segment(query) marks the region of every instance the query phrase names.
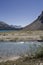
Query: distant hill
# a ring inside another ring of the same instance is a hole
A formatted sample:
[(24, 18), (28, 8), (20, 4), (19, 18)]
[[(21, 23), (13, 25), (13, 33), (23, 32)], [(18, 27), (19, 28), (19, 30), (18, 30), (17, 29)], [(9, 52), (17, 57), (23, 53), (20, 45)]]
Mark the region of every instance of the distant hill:
[(2, 21), (0, 21), (0, 30), (21, 30), (23, 28), (19, 26), (17, 26), (9, 25)]
[(29, 25), (25, 26), (23, 30), (43, 30), (43, 10), (41, 14), (39, 15), (41, 16), (37, 16), (39, 17)]

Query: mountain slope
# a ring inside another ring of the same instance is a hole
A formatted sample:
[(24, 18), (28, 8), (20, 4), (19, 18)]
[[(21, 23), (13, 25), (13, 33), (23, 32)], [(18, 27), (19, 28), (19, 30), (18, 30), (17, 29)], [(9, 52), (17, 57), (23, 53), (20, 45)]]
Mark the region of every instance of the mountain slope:
[(31, 24), (24, 27), (24, 30), (43, 30), (43, 10), (41, 14), (39, 15), (41, 16), (37, 16), (39, 17), (33, 22)]
[(12, 25), (9, 25), (4, 22), (0, 21), (0, 30), (21, 30), (22, 28), (23, 27), (16, 26), (16, 27)]

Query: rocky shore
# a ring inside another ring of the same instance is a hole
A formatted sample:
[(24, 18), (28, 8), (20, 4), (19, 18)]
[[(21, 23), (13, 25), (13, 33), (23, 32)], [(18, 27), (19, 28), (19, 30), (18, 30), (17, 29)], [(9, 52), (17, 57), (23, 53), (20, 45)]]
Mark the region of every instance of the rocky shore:
[(12, 59), (14, 60), (10, 60), (3, 62), (5, 61), (1, 62), (0, 61), (0, 65), (43, 65), (43, 58), (34, 58), (25, 57), (21, 58), (17, 58), (16, 60)]

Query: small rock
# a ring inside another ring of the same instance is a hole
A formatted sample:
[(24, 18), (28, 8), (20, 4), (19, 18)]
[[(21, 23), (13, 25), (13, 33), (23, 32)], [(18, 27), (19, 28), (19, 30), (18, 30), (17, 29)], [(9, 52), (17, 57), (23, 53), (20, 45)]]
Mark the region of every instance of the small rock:
[(43, 65), (43, 63), (40, 63), (40, 65)]
[(15, 63), (14, 65), (16, 65)]

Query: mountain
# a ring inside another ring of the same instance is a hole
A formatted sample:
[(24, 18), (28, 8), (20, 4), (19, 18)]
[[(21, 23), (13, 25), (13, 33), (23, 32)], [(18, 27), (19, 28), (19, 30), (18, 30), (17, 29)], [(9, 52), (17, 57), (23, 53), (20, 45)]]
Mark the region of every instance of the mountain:
[(6, 24), (5, 22), (0, 21), (0, 30), (43, 30), (43, 10), (41, 14), (40, 15), (39, 17), (38, 15), (38, 18), (30, 24), (24, 27), (18, 26), (14, 25), (16, 26)]
[(19, 26), (17, 26), (9, 25), (2, 21), (0, 21), (0, 30), (21, 30), (23, 28)]
[(37, 16), (39, 17), (29, 25), (25, 26), (23, 30), (43, 30), (43, 10), (41, 14), (39, 15), (41, 16)]

